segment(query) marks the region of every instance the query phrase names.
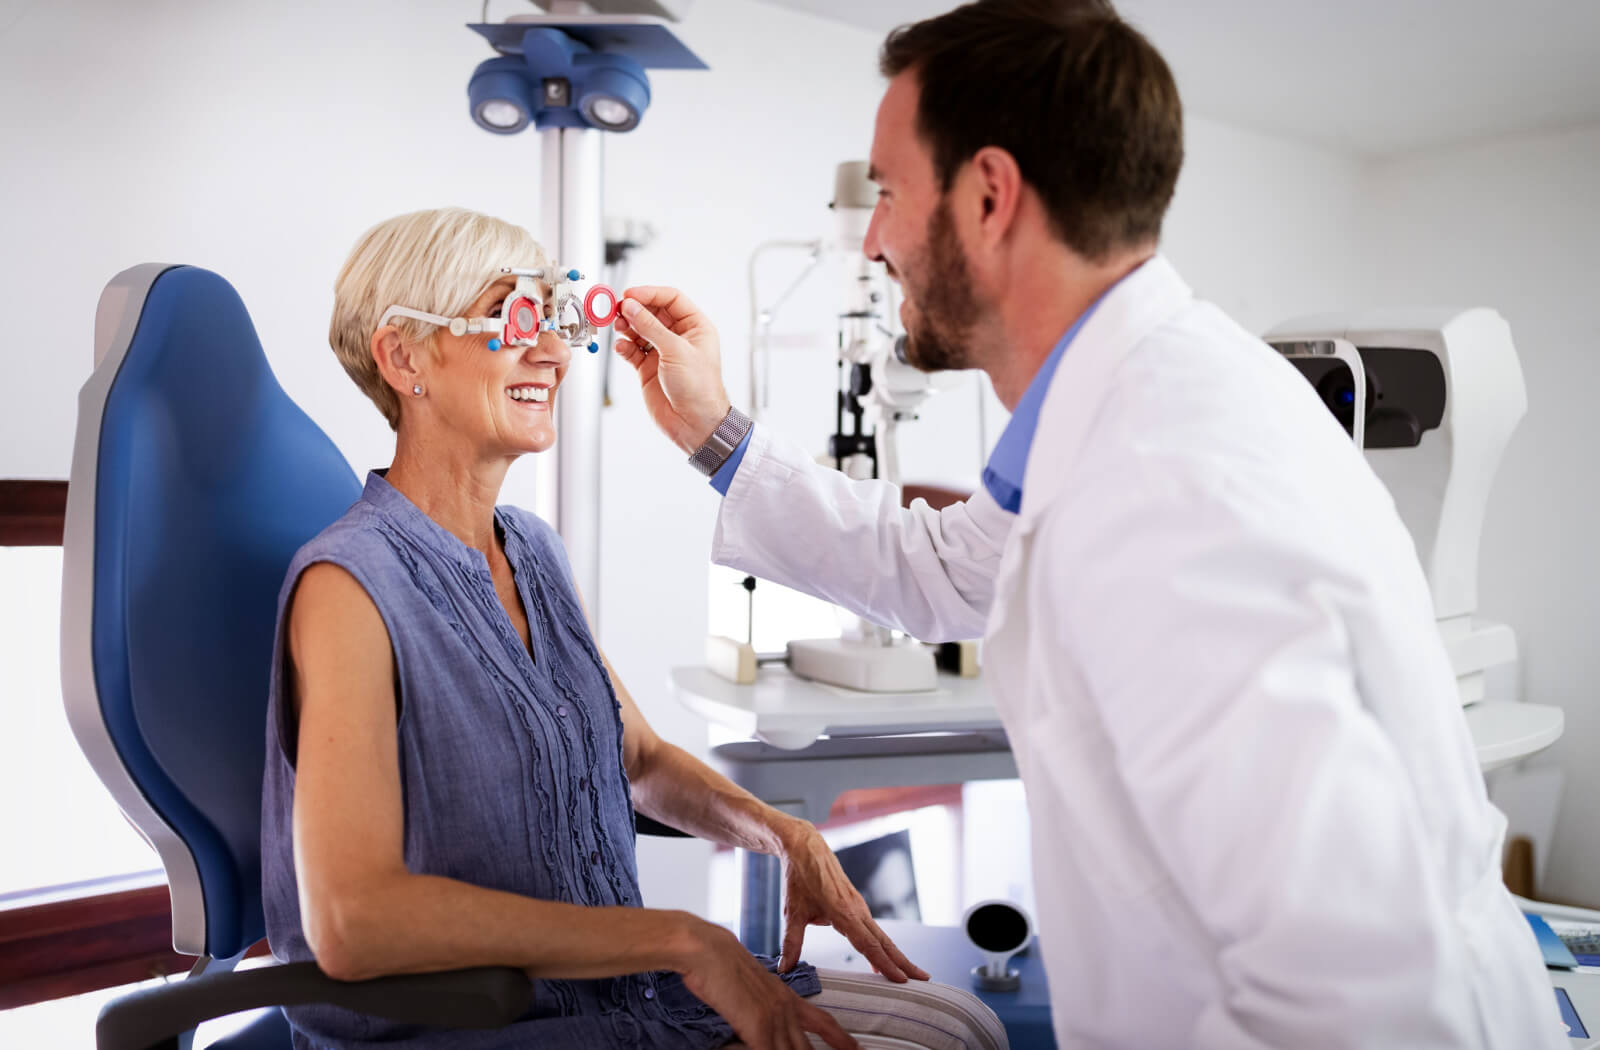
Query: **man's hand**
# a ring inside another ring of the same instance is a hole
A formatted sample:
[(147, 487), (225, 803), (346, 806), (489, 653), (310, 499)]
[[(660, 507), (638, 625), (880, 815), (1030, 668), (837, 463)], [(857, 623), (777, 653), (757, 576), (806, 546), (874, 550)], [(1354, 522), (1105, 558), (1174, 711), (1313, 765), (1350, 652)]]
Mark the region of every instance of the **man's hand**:
[(643, 286), (627, 289), (621, 304), (622, 315), (615, 323), (615, 351), (638, 371), (647, 409), (661, 430), (688, 455), (703, 445), (730, 410), (730, 402), (721, 379), (719, 337), (713, 324), (680, 292), (672, 288)]
[(814, 1033), (833, 1050), (860, 1050), (859, 1045), (830, 1014), (797, 995), (753, 957), (730, 932), (697, 920), (691, 929), (694, 947), (680, 970), (686, 988), (724, 1017), (736, 1034), (751, 1050), (811, 1050), (807, 1033)]
[(832, 925), (873, 965), (874, 970), (893, 982), (903, 982), (910, 978), (927, 981), (930, 975), (910, 962), (874, 921), (865, 902), (841, 868), (836, 857), (813, 825), (798, 820), (785, 842), (786, 877), (785, 930), (779, 972), (789, 972), (799, 961), (805, 928), (809, 925)]

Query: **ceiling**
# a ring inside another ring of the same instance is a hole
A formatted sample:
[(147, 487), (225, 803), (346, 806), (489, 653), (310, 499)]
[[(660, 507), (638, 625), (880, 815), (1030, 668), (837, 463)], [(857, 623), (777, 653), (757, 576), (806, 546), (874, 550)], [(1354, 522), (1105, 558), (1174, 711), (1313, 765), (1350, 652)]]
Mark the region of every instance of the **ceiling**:
[[(1517, 133), (1549, 130), (1600, 122), (1600, 0), (1117, 0), (1118, 9), (1156, 44), (1172, 67), (1189, 112), (1366, 156), (1385, 156)], [(949, 9), (956, 0), (770, 0), (777, 4), (878, 32)]]

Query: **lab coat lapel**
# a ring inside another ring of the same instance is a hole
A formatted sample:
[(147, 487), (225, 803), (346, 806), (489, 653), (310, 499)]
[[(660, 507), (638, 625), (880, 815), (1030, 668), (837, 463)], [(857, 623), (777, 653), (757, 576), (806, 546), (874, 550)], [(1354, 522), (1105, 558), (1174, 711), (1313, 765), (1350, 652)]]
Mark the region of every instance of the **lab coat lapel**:
[(987, 635), (994, 640), (1023, 599), (1017, 576), (1025, 566), (1033, 530), (1064, 485), (1101, 402), (1113, 382), (1116, 369), (1138, 343), (1157, 327), (1176, 315), (1193, 300), (1191, 290), (1164, 256), (1157, 254), (1112, 288), (1073, 340), (1060, 361), (1042, 405), (1025, 474), (1019, 517), (1002, 555)]
[(1083, 441), (1122, 361), (1150, 332), (1179, 313), (1192, 299), (1192, 292), (1164, 256), (1155, 255), (1110, 291), (1064, 353), (1042, 405), (1026, 471), (1017, 531), (1030, 531), (1061, 489), (1072, 470)]

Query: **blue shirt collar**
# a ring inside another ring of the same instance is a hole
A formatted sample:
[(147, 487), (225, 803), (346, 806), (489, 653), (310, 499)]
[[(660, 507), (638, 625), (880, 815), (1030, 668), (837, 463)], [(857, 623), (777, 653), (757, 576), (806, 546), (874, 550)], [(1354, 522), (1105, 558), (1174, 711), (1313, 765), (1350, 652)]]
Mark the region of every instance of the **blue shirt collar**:
[(983, 483), (998, 504), (1012, 513), (1020, 513), (1022, 488), (1041, 409), (1055, 372), (1068, 347), (1080, 330), (1116, 285), (1113, 285), (1072, 323), (1043, 363), (1018, 403), (1006, 427), (995, 445), (982, 476)]

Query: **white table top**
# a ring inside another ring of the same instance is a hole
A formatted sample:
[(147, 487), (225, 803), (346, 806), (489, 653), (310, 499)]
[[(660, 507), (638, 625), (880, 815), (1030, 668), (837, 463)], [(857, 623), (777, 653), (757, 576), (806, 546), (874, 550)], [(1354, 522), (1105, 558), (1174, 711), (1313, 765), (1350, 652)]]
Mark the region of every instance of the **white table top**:
[(760, 667), (755, 684), (740, 686), (701, 667), (681, 667), (671, 670), (671, 682), (680, 702), (709, 721), (783, 749), (796, 750), (810, 745), (820, 736), (874, 736), (936, 731), (986, 730), (1000, 728), (1000, 719), (988, 697), (985, 681), (940, 673), (936, 690), (911, 693), (863, 693), (801, 678), (779, 665)]
[[(779, 664), (761, 667), (754, 685), (737, 685), (701, 667), (681, 667), (671, 670), (671, 683), (680, 701), (710, 722), (786, 750), (804, 749), (821, 736), (876, 736), (935, 731), (991, 730), (1002, 727), (999, 716), (989, 699), (984, 678), (964, 679), (941, 672), (937, 689), (928, 692), (895, 694), (864, 693), (800, 678)], [(1481, 701), (1464, 709), (1481, 766), (1487, 771), (1533, 753), (1553, 743), (1562, 733), (1563, 717), (1560, 708), (1537, 704)]]

